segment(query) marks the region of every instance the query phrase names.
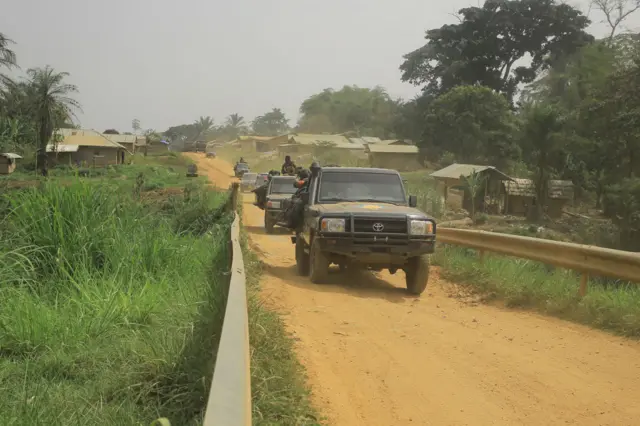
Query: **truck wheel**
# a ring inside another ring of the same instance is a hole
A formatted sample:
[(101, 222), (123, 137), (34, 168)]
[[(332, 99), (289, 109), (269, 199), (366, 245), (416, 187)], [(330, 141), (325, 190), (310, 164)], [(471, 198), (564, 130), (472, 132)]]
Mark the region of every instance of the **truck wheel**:
[(321, 251), (320, 246), (318, 241), (314, 239), (311, 247), (310, 254), (310, 279), (312, 283), (319, 284), (325, 282), (328, 276), (328, 274), (330, 263), (326, 255)]
[(305, 253), (305, 245), (304, 241), (299, 234), (296, 239), (295, 248), (295, 252), (296, 266), (298, 274), (302, 276), (308, 276), (310, 263), (309, 254)]
[(266, 213), (265, 216), (265, 229), (267, 233), (268, 234), (272, 234), (274, 231), (274, 227), (275, 223)]
[(429, 259), (428, 255), (421, 255), (423, 256), (409, 258), (408, 263), (405, 268), (406, 282), (408, 292), (415, 295), (419, 295), (423, 293), (427, 286), (429, 277)]

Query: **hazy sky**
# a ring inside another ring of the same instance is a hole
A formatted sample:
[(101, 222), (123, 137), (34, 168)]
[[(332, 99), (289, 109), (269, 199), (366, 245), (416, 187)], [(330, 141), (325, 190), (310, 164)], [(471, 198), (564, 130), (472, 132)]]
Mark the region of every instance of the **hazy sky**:
[[(101, 130), (114, 127), (121, 131), (130, 131), (132, 118), (139, 118), (143, 127), (162, 131), (171, 125), (193, 122), (200, 115), (210, 115), (220, 124), (229, 113), (239, 113), (248, 121), (274, 107), (282, 108), (294, 125), (298, 115), (298, 107), (306, 97), (328, 87), (339, 88), (346, 84), (368, 87), (382, 84), (393, 97), (411, 98), (417, 91), (415, 87), (401, 82), (398, 68), (404, 54), (422, 45), (425, 30), (453, 22), (452, 12), (477, 3), (466, 0), (183, 0), (1, 0), (0, 31), (17, 43), (14, 47), (21, 68), (49, 65), (72, 74), (69, 81), (80, 88), (79, 100), (84, 112), (78, 115), (83, 127)], [(639, 13), (626, 23), (631, 28), (640, 26)], [(596, 25), (591, 31), (601, 36), (603, 25)], [(587, 1), (573, 1), (586, 12)], [(600, 21), (601, 17), (591, 12), (592, 21)]]

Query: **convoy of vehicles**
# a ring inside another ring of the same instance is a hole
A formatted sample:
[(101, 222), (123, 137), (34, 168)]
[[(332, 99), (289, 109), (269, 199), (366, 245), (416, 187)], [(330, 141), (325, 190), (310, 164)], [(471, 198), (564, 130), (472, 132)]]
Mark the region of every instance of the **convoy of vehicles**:
[(254, 189), (257, 176), (257, 173), (249, 172), (247, 172), (242, 175), (240, 183), (240, 190), (244, 192), (245, 191), (249, 191)]
[(238, 162), (234, 167), (235, 178), (242, 178), (244, 174), (250, 171), (250, 170), (247, 163), (242, 163)]
[(291, 197), (296, 191), (294, 184), (296, 180), (294, 176), (273, 176), (267, 188), (267, 192), (266, 203), (264, 209), (264, 218), (265, 228), (267, 233), (272, 233), (277, 222), (282, 221), (283, 207), (284, 201), (290, 199)]
[[(325, 167), (314, 169), (308, 183), (308, 190), (300, 195), (304, 208), (303, 227), (290, 239), (295, 246), (295, 256), (298, 274), (309, 277), (313, 283), (321, 283), (327, 281), (330, 264), (336, 264), (342, 269), (365, 269), (375, 271), (386, 269), (393, 275), (400, 269), (405, 272), (408, 293), (419, 295), (426, 289), (429, 277), (429, 254), (434, 253), (436, 238), (436, 223), (434, 219), (416, 208), (417, 197), (407, 195), (400, 174), (395, 170), (372, 168)], [(241, 177), (241, 191), (252, 190), (268, 181), (266, 202), (263, 206), (266, 233), (272, 233), (276, 225), (284, 226), (283, 213), (297, 189), (297, 179), (293, 176), (272, 176), (270, 182), (267, 174), (252, 173), (247, 170)]]

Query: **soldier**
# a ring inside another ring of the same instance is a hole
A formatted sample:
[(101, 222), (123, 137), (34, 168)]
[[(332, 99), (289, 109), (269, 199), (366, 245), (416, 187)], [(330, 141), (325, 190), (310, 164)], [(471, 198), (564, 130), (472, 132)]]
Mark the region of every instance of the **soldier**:
[(296, 174), (296, 167), (295, 163), (291, 160), (290, 156), (287, 155), (285, 158), (285, 162), (283, 163), (281, 171), (282, 175), (288, 175), (292, 176)]

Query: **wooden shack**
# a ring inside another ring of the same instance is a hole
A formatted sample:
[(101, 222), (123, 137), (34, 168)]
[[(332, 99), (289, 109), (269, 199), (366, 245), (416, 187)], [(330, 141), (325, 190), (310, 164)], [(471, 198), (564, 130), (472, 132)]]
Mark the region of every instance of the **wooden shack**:
[(16, 168), (16, 159), (23, 159), (20, 155), (12, 153), (0, 153), (0, 174), (10, 174), (14, 172)]
[[(530, 208), (533, 208), (536, 204), (536, 191), (534, 182), (529, 179), (512, 178), (512, 181), (508, 181), (504, 182), (504, 189), (506, 196), (505, 208), (504, 209), (505, 214), (518, 215), (527, 215)], [(561, 217), (564, 207), (573, 199), (574, 193), (574, 186), (571, 181), (563, 180), (550, 180), (548, 186), (548, 191), (545, 212), (550, 218), (557, 218)]]
[(492, 166), (465, 164), (454, 163), (429, 175), (434, 178), (438, 183), (438, 188), (444, 199), (445, 205), (447, 200), (450, 189), (457, 189), (464, 192), (462, 206), (466, 211), (471, 211), (471, 195), (467, 189), (463, 178), (467, 178), (475, 172), (482, 176), (482, 184), (475, 197), (475, 212), (481, 211), (494, 214), (500, 213), (503, 209), (505, 200), (504, 195), (504, 187), (503, 182), (510, 181), (513, 179)]

